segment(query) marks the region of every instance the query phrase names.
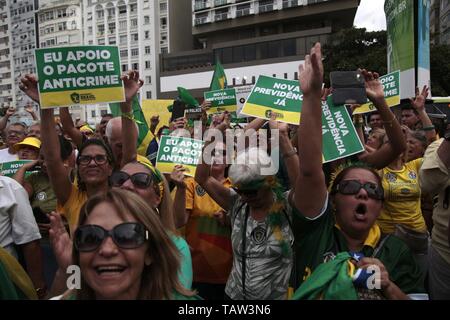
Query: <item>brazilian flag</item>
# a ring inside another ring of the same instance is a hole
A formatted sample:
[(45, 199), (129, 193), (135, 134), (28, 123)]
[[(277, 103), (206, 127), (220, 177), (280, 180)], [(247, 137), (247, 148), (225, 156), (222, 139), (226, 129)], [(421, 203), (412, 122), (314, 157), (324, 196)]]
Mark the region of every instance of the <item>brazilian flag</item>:
[[(148, 146), (154, 137), (150, 131), (143, 112), (138, 99), (137, 95), (133, 98), (132, 105), (132, 111), (134, 115), (135, 121), (138, 126), (139, 130), (139, 134), (137, 144), (137, 153), (145, 157)], [(120, 103), (110, 103), (109, 106), (112, 114), (115, 117), (121, 116)]]
[(222, 65), (221, 65), (219, 61), (217, 61), (210, 86), (210, 91), (219, 90), (221, 90), (227, 87), (227, 81), (224, 69)]

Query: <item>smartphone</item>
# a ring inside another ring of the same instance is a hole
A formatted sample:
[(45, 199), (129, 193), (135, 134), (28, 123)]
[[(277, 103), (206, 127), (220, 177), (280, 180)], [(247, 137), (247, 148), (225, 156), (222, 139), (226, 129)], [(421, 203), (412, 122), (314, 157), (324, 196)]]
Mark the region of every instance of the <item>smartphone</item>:
[(185, 113), (186, 106), (185, 103), (179, 100), (174, 100), (173, 105), (171, 121), (173, 121), (177, 119), (182, 118), (184, 117)]
[(46, 214), (42, 211), (40, 207), (34, 207), (33, 209), (33, 213), (35, 217), (37, 223), (45, 224), (49, 224), (50, 222), (50, 220)]
[(367, 103), (367, 98), (365, 86), (365, 81), (363, 76), (360, 72), (356, 71), (335, 71), (330, 73), (330, 77), (331, 85), (333, 89), (333, 94), (332, 96), (334, 105), (353, 104), (363, 104)]
[(202, 112), (202, 108), (191, 108), (185, 110), (185, 117), (189, 120), (197, 120), (201, 119), (203, 111)]

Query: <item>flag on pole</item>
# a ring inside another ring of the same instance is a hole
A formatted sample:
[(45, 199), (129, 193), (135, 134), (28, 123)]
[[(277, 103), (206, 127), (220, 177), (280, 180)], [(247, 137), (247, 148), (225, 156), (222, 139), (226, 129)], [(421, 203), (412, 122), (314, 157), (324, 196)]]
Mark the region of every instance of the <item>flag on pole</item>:
[[(137, 95), (133, 98), (132, 105), (132, 111), (137, 125), (139, 129), (139, 132), (137, 144), (137, 150), (138, 154), (145, 156), (148, 146), (153, 138), (153, 134), (150, 132), (149, 127), (145, 119), (145, 117), (140, 105)], [(110, 103), (109, 106), (112, 114), (115, 117), (121, 116), (120, 103)]]
[(209, 91), (220, 90), (221, 90), (227, 87), (227, 81), (225, 72), (223, 66), (219, 63), (221, 62), (217, 61), (210, 86), (210, 87)]

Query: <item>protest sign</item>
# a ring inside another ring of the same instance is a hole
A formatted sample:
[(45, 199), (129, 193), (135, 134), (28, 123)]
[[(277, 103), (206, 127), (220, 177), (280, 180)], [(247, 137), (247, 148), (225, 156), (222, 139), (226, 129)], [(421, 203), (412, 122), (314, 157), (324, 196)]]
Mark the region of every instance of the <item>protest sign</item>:
[[(21, 167), (27, 163), (31, 162), (31, 160), (18, 160), (16, 161), (0, 163), (0, 175), (6, 176), (9, 177), (13, 177)], [(27, 172), (26, 176), (27, 175), (31, 174), (31, 172)]]
[(211, 106), (207, 112), (208, 115), (212, 114), (219, 113), (226, 111), (231, 112), (237, 112), (236, 94), (236, 90), (233, 88), (229, 89), (219, 90), (204, 92), (204, 99), (211, 102)]
[(329, 96), (327, 101), (322, 101), (322, 131), (323, 145), (322, 150), (324, 163), (347, 157), (363, 151), (364, 147), (359, 138), (350, 116), (345, 106), (334, 106), (332, 100), (332, 96)]
[(253, 88), (253, 85), (247, 85), (243, 86), (235, 87), (236, 91), (237, 112), (237, 117), (240, 118), (246, 118), (246, 116), (241, 114), (242, 109), (250, 94)]
[[(400, 71), (395, 71), (379, 78), (379, 79), (383, 86), (386, 101), (388, 106), (392, 107), (400, 104)], [(376, 108), (371, 101), (365, 104), (354, 110), (353, 114), (361, 114), (371, 112), (376, 110)]]
[(257, 81), (241, 112), (241, 114), (269, 120), (270, 118), (271, 112), (275, 112), (277, 121), (293, 124), (299, 124), (300, 118), (300, 114), (303, 96), (302, 92), (300, 90), (298, 81), (281, 79), (264, 76), (259, 76)]
[(119, 54), (117, 46), (74, 46), (72, 47), (65, 47), (36, 49), (35, 54), (38, 78), (38, 84), (41, 108), (46, 108), (75, 105), (81, 105), (102, 103), (109, 102), (123, 102), (125, 99), (123, 83), (120, 78), (121, 74)]
[(182, 165), (186, 170), (184, 173), (189, 176), (195, 176), (196, 167), (202, 155), (203, 141), (189, 138), (168, 136), (165, 135), (161, 137), (157, 158), (156, 168), (160, 170), (163, 173), (171, 173), (176, 165)]

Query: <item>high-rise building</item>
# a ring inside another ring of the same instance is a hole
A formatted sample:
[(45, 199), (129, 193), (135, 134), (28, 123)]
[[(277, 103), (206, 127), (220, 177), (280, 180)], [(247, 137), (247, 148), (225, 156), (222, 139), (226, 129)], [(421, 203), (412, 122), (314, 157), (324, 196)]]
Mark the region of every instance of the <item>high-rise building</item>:
[(430, 22), (431, 44), (450, 44), (450, 0), (431, 0)]
[[(38, 25), (39, 29), (38, 44), (39, 48), (43, 48), (61, 46), (74, 46), (83, 44), (82, 23), (82, 15), (81, 0), (41, 0), (39, 8), (37, 12)], [(73, 106), (69, 109), (74, 120), (78, 118), (86, 122), (86, 107), (77, 106)], [(56, 112), (58, 115), (58, 108)]]
[(10, 13), (8, 5), (6, 0), (0, 0), (0, 107), (5, 108), (9, 107), (12, 100), (12, 92), (13, 85), (12, 68), (11, 59), (12, 53), (10, 37)]
[[(38, 7), (38, 0), (11, 0), (2, 3), (2, 23), (8, 19), (8, 30), (4, 24), (4, 32), (8, 32), (9, 40), (9, 48), (10, 52), (5, 60), (9, 60), (9, 68), (6, 63), (0, 67), (0, 72), (2, 75), (2, 80), (7, 81), (6, 90), (2, 90), (2, 100), (10, 100), (9, 103), (16, 107), (18, 110), (11, 121), (21, 120), (27, 122), (32, 122), (27, 118), (27, 114), (23, 110), (24, 106), (32, 102), (18, 87), (20, 78), (27, 73), (36, 73), (34, 54), (34, 50), (36, 47), (36, 26), (35, 13)], [(5, 40), (2, 44), (6, 44)]]
[[(213, 66), (218, 60), (224, 65), (229, 86), (237, 86), (255, 83), (259, 74), (289, 79), (298, 79), (298, 65), (315, 42), (327, 43), (331, 34), (343, 28), (352, 27), (359, 0), (192, 0), (191, 5), (192, 18), (191, 23), (192, 36), (190, 40), (193, 44), (190, 51), (184, 50), (174, 50), (161, 56), (160, 89), (159, 98), (174, 98), (177, 86), (186, 87), (197, 97), (202, 97), (205, 90), (209, 87), (212, 76)], [(178, 16), (171, 16), (171, 20), (178, 19)]]

